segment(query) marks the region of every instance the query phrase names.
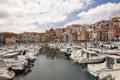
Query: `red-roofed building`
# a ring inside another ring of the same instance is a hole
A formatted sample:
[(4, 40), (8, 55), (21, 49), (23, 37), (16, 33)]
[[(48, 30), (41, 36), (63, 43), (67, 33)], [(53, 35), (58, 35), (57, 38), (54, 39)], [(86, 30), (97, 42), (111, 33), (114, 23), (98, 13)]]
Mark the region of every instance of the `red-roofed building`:
[(113, 39), (116, 40), (120, 40), (120, 27), (118, 27), (114, 26), (115, 27), (112, 27), (113, 32), (114, 31)]
[(50, 42), (50, 41), (54, 41), (56, 38), (56, 34), (54, 29), (52, 27), (50, 30), (46, 30), (47, 41)]
[(114, 26), (120, 27), (120, 17), (114, 17), (116, 18), (112, 18), (111, 22), (113, 27)]
[(46, 33), (39, 33), (40, 42), (46, 42), (47, 38)]

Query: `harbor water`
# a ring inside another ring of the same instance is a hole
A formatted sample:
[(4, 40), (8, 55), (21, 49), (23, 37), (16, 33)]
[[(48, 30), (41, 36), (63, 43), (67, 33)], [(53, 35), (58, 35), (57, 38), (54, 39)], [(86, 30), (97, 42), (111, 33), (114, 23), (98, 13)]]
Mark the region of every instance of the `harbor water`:
[(31, 68), (26, 72), (16, 76), (14, 79), (15, 80), (89, 80), (88, 77), (88, 75), (82, 68), (75, 64), (71, 61), (67, 59), (65, 59), (63, 55), (60, 53), (52, 49), (47, 48), (43, 48), (39, 55), (38, 56), (36, 61), (35, 62), (33, 67)]

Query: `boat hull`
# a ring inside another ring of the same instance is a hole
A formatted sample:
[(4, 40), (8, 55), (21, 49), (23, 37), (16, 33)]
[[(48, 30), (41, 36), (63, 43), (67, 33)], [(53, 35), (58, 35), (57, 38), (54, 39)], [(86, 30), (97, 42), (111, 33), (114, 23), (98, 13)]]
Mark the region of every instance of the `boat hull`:
[(95, 59), (84, 59), (79, 62), (81, 64), (93, 64), (102, 63), (107, 59), (103, 58), (99, 58)]
[[(12, 80), (15, 76), (15, 75), (14, 71), (10, 70), (12, 71), (7, 71), (9, 72), (5, 74), (7, 75), (0, 75), (0, 80)], [(9, 74), (8, 75), (8, 73), (9, 73)]]

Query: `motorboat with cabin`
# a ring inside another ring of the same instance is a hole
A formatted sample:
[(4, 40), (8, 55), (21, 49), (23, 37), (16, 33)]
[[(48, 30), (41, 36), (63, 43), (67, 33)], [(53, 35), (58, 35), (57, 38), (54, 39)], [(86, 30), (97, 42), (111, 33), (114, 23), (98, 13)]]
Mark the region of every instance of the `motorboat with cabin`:
[(79, 54), (79, 58), (78, 58), (77, 62), (81, 64), (91, 64), (104, 62), (106, 57), (105, 55), (101, 55), (97, 53), (94, 51), (92, 51), (88, 49), (82, 49), (81, 52), (81, 54)]
[(101, 63), (93, 64), (88, 64), (87, 69), (91, 76), (92, 77), (96, 78), (98, 80), (120, 80), (120, 56), (116, 55), (108, 55), (106, 58), (105, 62)]

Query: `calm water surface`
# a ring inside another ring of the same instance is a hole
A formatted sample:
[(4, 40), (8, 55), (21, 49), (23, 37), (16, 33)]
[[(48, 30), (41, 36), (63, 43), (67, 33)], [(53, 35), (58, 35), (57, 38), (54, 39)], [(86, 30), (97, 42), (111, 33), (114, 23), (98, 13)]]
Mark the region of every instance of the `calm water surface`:
[(42, 50), (40, 55), (38, 56), (36, 62), (35, 60), (35, 64), (28, 73), (24, 73), (20, 75), (16, 76), (14, 80), (88, 80), (87, 73), (83, 71), (80, 67), (72, 63), (72, 61), (66, 59), (59, 53), (51, 49), (47, 48), (46, 48)]

